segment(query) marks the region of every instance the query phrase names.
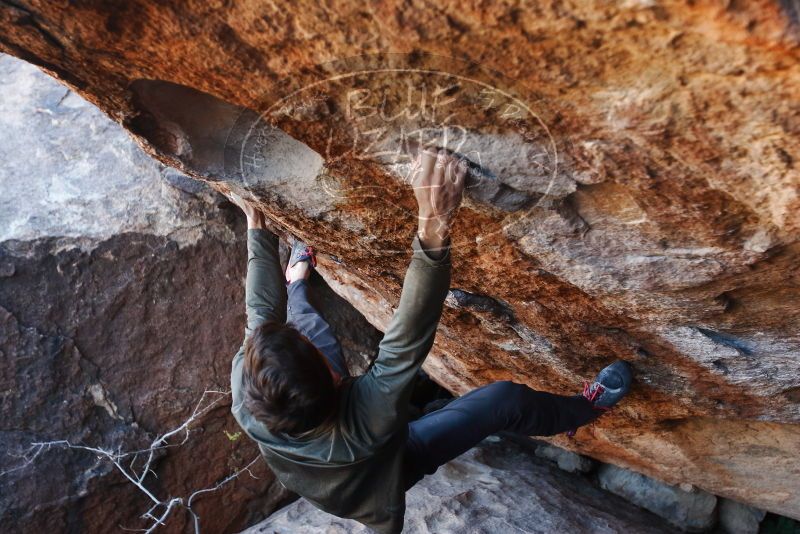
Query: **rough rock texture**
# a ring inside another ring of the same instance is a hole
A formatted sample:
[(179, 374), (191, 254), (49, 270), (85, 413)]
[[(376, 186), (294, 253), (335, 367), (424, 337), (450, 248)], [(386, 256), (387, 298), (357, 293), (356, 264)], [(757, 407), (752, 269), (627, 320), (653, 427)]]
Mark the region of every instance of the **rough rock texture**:
[(720, 527), (728, 534), (758, 534), (760, 525), (766, 514), (763, 510), (756, 509), (729, 499), (719, 499), (719, 506), (718, 510)]
[(612, 465), (602, 465), (598, 471), (598, 477), (601, 487), (653, 512), (685, 531), (700, 532), (711, 528), (717, 522), (717, 497), (706, 492), (692, 488), (688, 492), (680, 487), (668, 485), (635, 472)]
[[(439, 469), (436, 474), (427, 477), (407, 493), (408, 510), (404, 530), (408, 534), (467, 532), (471, 534), (580, 532), (615, 533), (623, 532), (654, 533), (678, 532), (663, 524), (661, 519), (593, 486), (582, 477), (565, 474), (546, 462), (535, 458), (515, 443), (494, 438), (486, 440), (479, 446)], [(355, 521), (339, 519), (316, 509), (303, 498), (277, 512), (261, 523), (245, 531), (246, 534), (292, 534), (300, 531), (306, 534), (353, 534), (370, 532)]]
[[(0, 396), (0, 522), (3, 532), (118, 532), (120, 528), (140, 528), (148, 523), (139, 518), (152, 504), (108, 463), (91, 453), (55, 447), (42, 451), (28, 467), (18, 455), (35, 442), (67, 439), (75, 444), (135, 451), (185, 421), (206, 389), (229, 390), (230, 360), (242, 339), (244, 322), (243, 285), (246, 251), (242, 216), (214, 192), (147, 157), (115, 122), (32, 66), (0, 54), (0, 190)], [(240, 437), (226, 396), (192, 426), (187, 443), (161, 453), (146, 484), (159, 498), (180, 497), (213, 485), (259, 456), (254, 444)], [(252, 471), (216, 492), (200, 496), (193, 504), (204, 532), (232, 532), (262, 518), (290, 497), (260, 460)], [(318, 282), (319, 298), (335, 329), (346, 323), (357, 335), (337, 329), (349, 359), (361, 367), (380, 334), (334, 293)], [(184, 532), (191, 518), (179, 509), (169, 520), (164, 532)]]
[(569, 472), (589, 473), (593, 468), (595, 463), (591, 459), (552, 445), (544, 443), (536, 447), (535, 456), (546, 459), (556, 463), (560, 469)]
[[(738, 1), (436, 3), (335, 1), (196, 3), (133, 1), (114, 6), (97, 3), (0, 2), (0, 48), (43, 67), (125, 125), (152, 154), (194, 176), (258, 199), (275, 221), (331, 254), (320, 263), (331, 286), (379, 326), (385, 325), (397, 300), (414, 221), (412, 195), (402, 182), (409, 131), (426, 139), (447, 128), (451, 145), (475, 163), (467, 202), (456, 226), (454, 288), (427, 371), (457, 394), (492, 380), (511, 379), (566, 394), (615, 357), (631, 361), (639, 378), (629, 401), (571, 442), (557, 437), (559, 445), (675, 483), (686, 483), (771, 511), (800, 518), (800, 375), (797, 371), (800, 327), (798, 156), (800, 144), (800, 57), (796, 3), (770, 0)], [(399, 54), (337, 61), (366, 53)]]

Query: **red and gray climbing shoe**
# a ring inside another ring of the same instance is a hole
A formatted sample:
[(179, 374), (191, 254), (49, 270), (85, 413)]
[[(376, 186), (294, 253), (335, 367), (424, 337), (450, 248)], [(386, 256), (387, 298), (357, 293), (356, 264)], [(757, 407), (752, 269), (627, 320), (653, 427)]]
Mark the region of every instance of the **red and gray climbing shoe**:
[(608, 410), (618, 403), (628, 392), (633, 378), (630, 365), (626, 362), (621, 360), (615, 362), (601, 370), (592, 384), (586, 382), (584, 388), (583, 396), (592, 403), (596, 409)]
[[(585, 382), (582, 395), (591, 403), (596, 410), (607, 411), (617, 404), (629, 391), (633, 378), (631, 367), (627, 362), (619, 360), (601, 370), (593, 383)], [(575, 435), (575, 429), (566, 434), (571, 437)]]
[(301, 241), (298, 240), (293, 243), (287, 267), (287, 271), (297, 264), (297, 263), (305, 261), (309, 263), (311, 267), (316, 267), (317, 264), (316, 255), (314, 248)]

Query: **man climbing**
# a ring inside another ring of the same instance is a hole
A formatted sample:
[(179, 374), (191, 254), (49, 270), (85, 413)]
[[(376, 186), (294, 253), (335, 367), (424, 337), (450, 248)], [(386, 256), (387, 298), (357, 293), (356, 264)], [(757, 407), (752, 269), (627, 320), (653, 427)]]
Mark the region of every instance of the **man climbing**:
[(409, 422), (408, 405), (414, 380), (433, 343), (450, 280), (449, 229), (462, 198), (467, 166), (444, 151), (424, 150), (417, 159), (411, 181), (418, 204), (418, 232), (412, 243), (413, 252), (397, 309), (379, 347), (378, 356), (367, 374), (352, 378), (329, 326), (309, 303), (307, 279), (316, 262), (313, 249), (301, 243), (294, 244), (286, 273), (287, 289), (279, 263), (277, 237), (265, 230), (264, 215), (237, 196), (230, 198), (245, 211), (248, 221), (248, 265), (246, 283), (247, 324), (244, 344), (232, 360), (232, 411), (241, 428), (257, 443), (264, 458), (282, 484), (330, 514), (357, 520), (383, 534), (402, 531), (406, 491), (422, 478), (492, 434), (504, 430), (526, 435), (555, 435), (585, 425), (619, 401), (628, 390), (632, 376), (626, 363), (619, 361), (604, 369), (582, 395), (562, 396), (532, 390), (527, 386), (507, 381), (482, 386), (419, 419)]

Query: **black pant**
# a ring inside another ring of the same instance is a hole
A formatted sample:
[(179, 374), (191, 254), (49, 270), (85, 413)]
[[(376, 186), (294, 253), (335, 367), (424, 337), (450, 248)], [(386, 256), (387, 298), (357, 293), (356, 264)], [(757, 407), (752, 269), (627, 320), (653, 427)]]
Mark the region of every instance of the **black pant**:
[[(409, 424), (405, 453), (406, 489), (410, 488), (426, 474), (433, 474), (437, 468), (465, 452), (487, 437), (501, 431), (508, 431), (527, 436), (545, 436), (558, 434), (577, 428), (594, 420), (599, 414), (583, 396), (562, 396), (536, 391), (525, 385), (501, 380), (476, 389)], [(308, 301), (308, 284), (304, 281), (298, 281), (288, 286), (288, 320), (319, 349), (339, 374), (349, 376), (339, 345), (329, 326)]]
[(433, 474), (437, 468), (465, 452), (487, 437), (501, 431), (509, 431), (525, 436), (548, 436), (568, 431), (589, 423), (599, 414), (583, 396), (562, 396), (534, 390), (525, 385), (507, 381), (500, 381), (475, 389), (441, 408), (409, 424), (409, 434), (406, 446), (405, 461), (407, 474), (406, 489), (410, 488), (426, 474)]
[(330, 326), (311, 304), (308, 298), (309, 286), (307, 280), (299, 280), (287, 285), (287, 320), (302, 334), (309, 339), (326, 358), (337, 373), (343, 376), (350, 376), (339, 344)]

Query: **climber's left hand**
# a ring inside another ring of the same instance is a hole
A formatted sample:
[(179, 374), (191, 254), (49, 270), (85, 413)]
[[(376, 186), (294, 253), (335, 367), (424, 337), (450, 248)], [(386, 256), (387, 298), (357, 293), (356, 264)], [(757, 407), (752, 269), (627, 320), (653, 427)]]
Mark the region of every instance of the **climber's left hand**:
[(229, 191), (224, 193), (227, 198), (244, 212), (247, 218), (248, 224), (248, 229), (266, 229), (265, 217), (262, 211), (252, 203), (242, 198), (242, 197), (235, 193)]

